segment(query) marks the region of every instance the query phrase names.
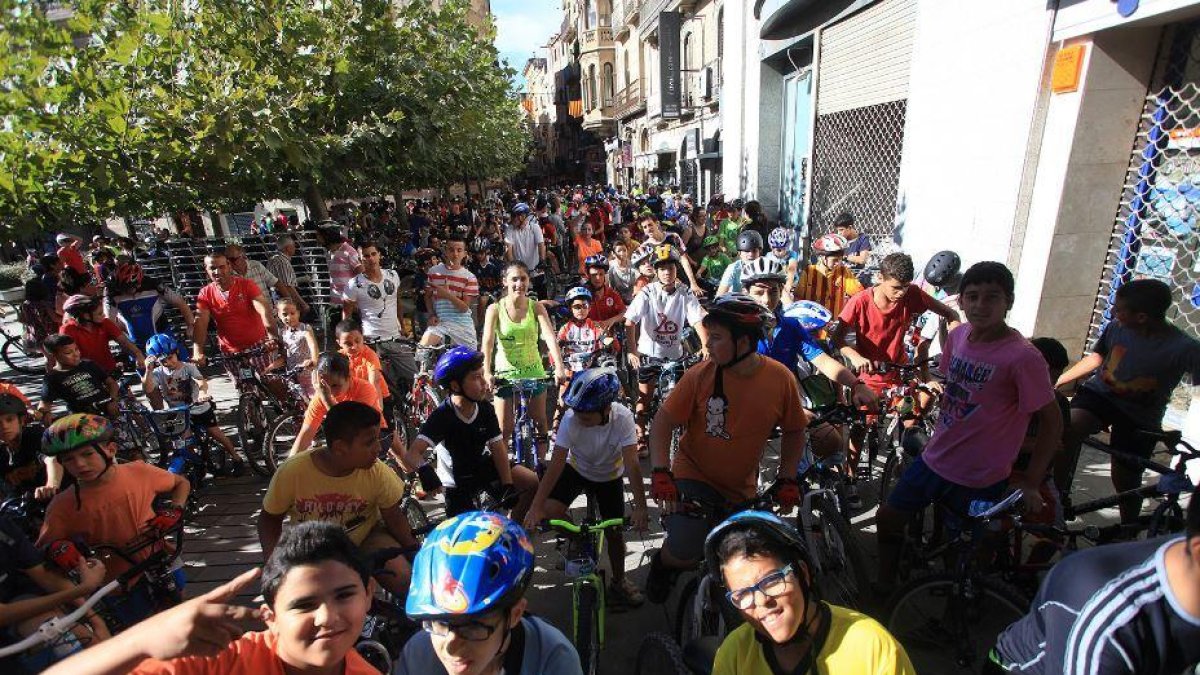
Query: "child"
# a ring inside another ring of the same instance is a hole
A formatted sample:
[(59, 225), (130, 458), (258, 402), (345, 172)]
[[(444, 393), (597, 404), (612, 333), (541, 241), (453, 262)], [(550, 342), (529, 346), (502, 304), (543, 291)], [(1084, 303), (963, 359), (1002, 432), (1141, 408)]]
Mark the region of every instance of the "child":
[(91, 360), (105, 372), (114, 372), (118, 367), (109, 348), (109, 342), (114, 341), (134, 359), (139, 370), (144, 369), (144, 356), (138, 347), (132, 343), (119, 326), (104, 316), (104, 310), (100, 298), (80, 294), (70, 296), (64, 304), (65, 319), (59, 332), (72, 338), (78, 346), (83, 358)]
[[(645, 531), (648, 523), (645, 495), (637, 454), (637, 431), (633, 413), (627, 407), (615, 402), (620, 390), (620, 381), (612, 369), (594, 368), (577, 372), (562, 399), (568, 409), (557, 430), (552, 458), (525, 520), (525, 527), (532, 530), (545, 518), (566, 518), (568, 506), (582, 493), (586, 493), (589, 501), (593, 500), (601, 519), (624, 518), (624, 495), (621, 476), (627, 472), (634, 501), (632, 524), (638, 531)], [(625, 548), (621, 529), (606, 531), (606, 539), (613, 578), (608, 597), (617, 604), (633, 607), (643, 604), (644, 596), (625, 574)]]
[(116, 381), (105, 371), (89, 360), (83, 359), (74, 339), (62, 333), (48, 336), (42, 345), (55, 362), (47, 373), (43, 385), (39, 411), (45, 424), (50, 424), (53, 404), (57, 399), (65, 401), (70, 412), (78, 413), (82, 412), (104, 414), (114, 420), (118, 414), (117, 401), (119, 394)]
[(796, 279), (799, 260), (799, 254), (790, 248), (792, 232), (787, 228), (778, 226), (769, 233), (767, 243), (770, 250), (764, 256), (779, 263), (785, 269), (785, 281), (783, 291), (783, 302), (791, 303), (793, 296), (793, 289)]
[(586, 220), (580, 220), (577, 226), (572, 225), (573, 233), (573, 243), (578, 264), (578, 271), (581, 276), (587, 275), (585, 260), (591, 256), (601, 255), (603, 251), (602, 241), (593, 238), (593, 226)]
[[(626, 305), (632, 300), (635, 283), (639, 275), (637, 268), (632, 264), (631, 255), (634, 249), (628, 239), (617, 239), (612, 246), (612, 256), (608, 273), (608, 283), (620, 296)], [(627, 232), (627, 228), (622, 226), (621, 231)]]
[(425, 292), (427, 287), (429, 270), (440, 263), (439, 255), (436, 250), (427, 248), (417, 250), (415, 257), (417, 268), (413, 278), (414, 308), (414, 333), (422, 335), (428, 326), (428, 305)]
[[(378, 408), (355, 401), (345, 401), (333, 406), (324, 419), (326, 445), (290, 458), (277, 469), (268, 487), (258, 525), (258, 534), (265, 557), (270, 558), (279, 541), (285, 518), (289, 516), (293, 523), (317, 520), (333, 522), (342, 526), (353, 543), (364, 553), (403, 547), (415, 547), (416, 542), (400, 505), (405, 487), (394, 471), (379, 461), (380, 447), (378, 429), (381, 419)], [(403, 555), (396, 555), (384, 563), (385, 572), (380, 574), (379, 582), (398, 597), (403, 597), (408, 590), (409, 566)]]
[(816, 263), (806, 266), (800, 274), (799, 279), (793, 290), (794, 300), (810, 300), (818, 303), (825, 307), (835, 316), (839, 315), (847, 300), (863, 290), (862, 285), (843, 261), (847, 246), (845, 238), (835, 234), (828, 234), (815, 241), (812, 246), (817, 259)]
[[(1062, 526), (1064, 521), (1060, 495), (1051, 473), (1047, 472), (1041, 479), (1039, 492), (1045, 504), (1040, 513), (1024, 513), (1021, 521), (1036, 524)], [(1046, 336), (1030, 340), (1031, 344), (1040, 352), (1048, 368), (1052, 383), (1059, 378), (1070, 362), (1066, 349), (1058, 340)], [(1038, 425), (1036, 419), (1030, 423), (1016, 459), (1009, 479), (1012, 483), (1034, 482), (1027, 472), (1037, 440)], [(1042, 564), (1047, 562), (1059, 551), (1054, 540), (1035, 534), (1033, 544), (1026, 564)], [(1063, 421), (1064, 434), (1055, 447), (1055, 460), (1059, 456), (1068, 433), (1070, 414), (1070, 407), (1066, 398), (1056, 390), (1055, 399)]]
[(231, 462), (227, 471), (227, 475), (238, 476), (244, 472), (244, 466), (231, 441), (217, 422), (215, 404), (208, 393), (208, 381), (193, 363), (184, 363), (181, 359), (182, 347), (170, 334), (156, 334), (146, 343), (146, 350), (149, 355), (142, 380), (143, 390), (155, 409), (162, 409), (164, 404), (169, 407), (194, 404), (203, 401), (209, 401), (212, 405), (205, 414), (193, 415), (191, 421), (194, 426), (204, 428), (230, 458)]
[(524, 517), (537, 486), (537, 476), (525, 466), (510, 464), (506, 436), (502, 435), (496, 411), (486, 400), (489, 390), (485, 377), (483, 354), (462, 346), (455, 346), (441, 356), (434, 369), (434, 379), (449, 395), (422, 424), (402, 464), (410, 469), (422, 463), (428, 448), (436, 446), (438, 476), (445, 489), (446, 514), (451, 517), (475, 509), (477, 496), (484, 491), (503, 505), (519, 495), (513, 508), (514, 516)]
[[(371, 605), (368, 568), (345, 533), (332, 523), (308, 522), (296, 525), (285, 534), (262, 569), (262, 605), (256, 609), (233, 604), (235, 596), (252, 582), (260, 570), (249, 570), (228, 583), (139, 624), (46, 672), (50, 675), (115, 675), (126, 672), (136, 675), (185, 675), (328, 672), (350, 675), (374, 675), (378, 672), (353, 649)], [(257, 619), (266, 622), (266, 630), (242, 634), (242, 625)]]
[(721, 248), (719, 239), (714, 235), (709, 235), (703, 239), (704, 257), (700, 263), (701, 274), (708, 284), (715, 288), (722, 277), (726, 268), (731, 264), (732, 260)]
[[(383, 375), (381, 360), (371, 347), (365, 344), (365, 340), (360, 326), (352, 321), (342, 321), (336, 326), (335, 331), (341, 354), (347, 357), (350, 363), (351, 378), (369, 381), (379, 393), (385, 421), (397, 419), (396, 402)], [(397, 456), (404, 451), (400, 435), (401, 431), (398, 427), (394, 431), (389, 447)]]
[[(1200, 382), (1200, 344), (1168, 321), (1166, 315), (1172, 304), (1172, 291), (1165, 283), (1152, 279), (1139, 279), (1124, 284), (1117, 290), (1113, 316), (1096, 342), (1094, 351), (1057, 378), (1056, 387), (1063, 387), (1095, 371), (1071, 401), (1070, 439), (1055, 472), (1058, 485), (1068, 495), (1071, 487), (1069, 476), (1073, 473), (1083, 439), (1105, 427), (1111, 427), (1111, 444), (1118, 449), (1149, 459), (1156, 442), (1155, 437), (1137, 433), (1139, 429), (1158, 429), (1173, 391), (1185, 374), (1190, 375), (1194, 384)], [(1112, 484), (1117, 493), (1140, 487), (1143, 468), (1113, 459), (1111, 466)], [(1141, 510), (1141, 498), (1134, 496), (1123, 499), (1118, 505), (1122, 524), (1134, 524)]]
[[(956, 513), (965, 514), (973, 500), (999, 498), (1007, 487), (1021, 488), (1030, 511), (1037, 512), (1044, 506), (1038, 491), (1062, 434), (1062, 417), (1053, 392), (1044, 358), (1026, 339), (1004, 322), (1013, 303), (1014, 281), (1011, 272), (1001, 263), (984, 262), (973, 265), (963, 276), (960, 299), (969, 323), (951, 329), (940, 364), (946, 377), (940, 418), (928, 445), (903, 474), (877, 515), (880, 591), (887, 591), (895, 577), (903, 531), (912, 514), (936, 502)], [(1031, 420), (1037, 420), (1037, 433), (1024, 479), (1007, 481)], [(893, 253), (882, 261), (890, 273), (884, 279), (897, 280)]]
[(381, 416), (377, 423), (381, 431), (387, 428), (386, 420), (382, 416), (382, 403), (378, 388), (366, 380), (352, 376), (350, 361), (345, 355), (338, 353), (325, 353), (319, 360), (315, 371), (317, 392), (308, 404), (301, 427), (296, 436), (289, 456), (294, 456), (308, 449), (321, 426), (328, 411), (338, 403), (352, 401), (363, 403), (379, 411)]
[(280, 335), (283, 345), (286, 369), (290, 371), (298, 371), (294, 377), (304, 393), (306, 403), (313, 397), (314, 389), (312, 371), (320, 352), (314, 331), (309, 325), (300, 321), (300, 312), (291, 298), (281, 298), (276, 303), (276, 311), (281, 324)]
[(472, 242), (473, 261), (467, 265), (470, 272), (476, 276), (480, 293), (475, 309), (475, 319), (478, 326), (483, 326), (483, 317), (487, 309), (502, 293), (503, 264), (490, 258), (490, 242), (483, 239), (477, 239)]
[(633, 265), (638, 272), (638, 277), (634, 283), (634, 296), (638, 295), (644, 288), (655, 280), (655, 270), (651, 255), (654, 249), (652, 245), (644, 244), (631, 256), (631, 261)]
[[(578, 357), (593, 353), (601, 349), (601, 341), (606, 331), (605, 326), (589, 317), (591, 310), (592, 293), (585, 287), (580, 286), (572, 289), (566, 294), (565, 301), (570, 311), (570, 316), (557, 333), (557, 339), (563, 359), (573, 374), (588, 368), (588, 363), (580, 361)], [(614, 347), (613, 351), (619, 351), (619, 347)]]
[(51, 458), (42, 456), (41, 450), (42, 426), (37, 424), (27, 424), (29, 418), (27, 402), (12, 393), (0, 393), (0, 498), (18, 497), (33, 491), (34, 498), (40, 501), (47, 501), (55, 495), (62, 478), (62, 467)]
[(428, 284), (424, 291), (427, 301), (432, 307), (432, 313), (429, 318), (429, 327), (421, 337), (421, 345), (436, 346), (448, 341), (474, 348), (478, 344), (471, 306), (479, 293), (477, 278), (463, 266), (466, 255), (465, 242), (462, 237), (452, 236), (444, 242), (444, 263), (428, 269)]

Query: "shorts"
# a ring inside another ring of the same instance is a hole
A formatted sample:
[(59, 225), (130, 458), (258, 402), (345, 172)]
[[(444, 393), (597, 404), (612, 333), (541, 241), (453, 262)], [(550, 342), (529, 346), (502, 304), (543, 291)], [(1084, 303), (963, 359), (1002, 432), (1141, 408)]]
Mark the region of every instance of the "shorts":
[[(509, 399), (514, 397), (514, 389), (512, 383), (506, 383), (497, 387), (495, 394), (496, 397), (502, 399)], [(529, 396), (532, 398), (542, 394), (547, 391), (549, 384), (543, 381), (539, 381), (532, 386), (529, 390)], [(524, 379), (522, 378), (512, 378), (515, 379)]]
[(973, 488), (960, 485), (943, 478), (927, 466), (921, 457), (917, 457), (900, 478), (886, 502), (895, 509), (906, 512), (916, 512), (934, 503), (946, 506), (952, 513), (964, 515), (968, 513), (972, 502), (978, 500), (997, 500), (1002, 497), (1008, 484), (1007, 479), (983, 488)]
[(429, 326), (422, 336), (435, 336), (449, 343), (468, 347), (474, 350), (478, 349), (478, 341), (473, 327), (469, 328), (457, 323), (440, 322), (436, 325)]
[[(1071, 409), (1085, 410), (1099, 419), (1102, 423), (1110, 428), (1110, 446), (1116, 450), (1146, 459), (1150, 458), (1158, 441), (1156, 437), (1139, 433), (1138, 430), (1157, 430), (1156, 426), (1140, 423), (1116, 406), (1110, 399), (1099, 393), (1082, 387), (1071, 401)], [(1113, 461), (1125, 463), (1115, 457)]]
[(485, 492), (494, 499), (500, 499), (502, 486), (494, 464), (489, 457), (481, 461), (476, 472), (470, 477), (462, 478), (455, 476), (456, 486), (446, 486), (444, 491), (446, 517), (449, 518), (468, 511), (477, 510), (476, 498), (481, 492)]
[(376, 353), (380, 360), (382, 368), (382, 374), (390, 389), (393, 393), (407, 391), (416, 373), (416, 364), (414, 356), (411, 351), (406, 351), (400, 342), (396, 340), (385, 340), (381, 341), (368, 338), (367, 343)]
[[(703, 556), (705, 538), (717, 523), (704, 518), (683, 514), (675, 513), (665, 517), (664, 522), (666, 537), (664, 545), (675, 559), (683, 561), (700, 560)], [(677, 479), (675, 483), (681, 497), (706, 503), (725, 505), (729, 501), (714, 488), (703, 482), (689, 479)]]
[(584, 477), (571, 465), (567, 464), (548, 497), (568, 506), (581, 494), (586, 494), (589, 501), (594, 500), (601, 519), (619, 518), (624, 517), (624, 494), (621, 478), (600, 482), (590, 480)]
[(218, 424), (215, 411), (215, 403), (206, 412), (191, 415), (191, 423), (193, 427), (206, 429)]
[[(261, 374), (266, 372), (269, 367), (282, 357), (276, 346), (269, 349), (264, 349), (258, 353), (245, 359), (238, 358), (238, 352), (223, 352), (225, 370), (236, 384), (239, 378), (238, 368), (243, 365), (251, 368)], [(247, 351), (262, 348), (269, 342), (265, 339), (241, 351)], [(278, 377), (273, 375), (262, 377)]]
[(666, 362), (665, 359), (655, 357), (643, 356), (640, 360), (637, 377), (640, 384), (656, 384), (662, 371), (662, 365)]

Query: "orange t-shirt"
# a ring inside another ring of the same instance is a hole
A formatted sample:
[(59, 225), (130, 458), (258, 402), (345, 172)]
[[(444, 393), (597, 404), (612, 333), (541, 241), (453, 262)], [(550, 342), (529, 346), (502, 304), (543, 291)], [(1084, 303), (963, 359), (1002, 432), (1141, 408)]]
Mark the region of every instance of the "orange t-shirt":
[[(335, 404), (347, 401), (354, 401), (363, 403), (371, 406), (381, 413), (381, 428), (387, 428), (387, 423), (382, 414), (382, 403), (378, 389), (368, 381), (352, 376), (348, 387), (342, 395), (334, 397)], [(310, 401), (308, 407), (305, 412), (304, 421), (314, 427), (320, 426), (328, 411), (327, 407), (323, 404), (320, 397), (314, 396)]]
[[(130, 672), (135, 675), (284, 675), (285, 671), (283, 662), (276, 653), (276, 636), (268, 631), (246, 633), (225, 647), (222, 651), (211, 657), (185, 657), (164, 661), (153, 659), (144, 660)], [(353, 648), (346, 653), (342, 674), (347, 675), (378, 675), (379, 671), (367, 663)]]
[(574, 241), (576, 249), (579, 268), (579, 273), (586, 276), (586, 272), (584, 261), (588, 256), (601, 254), (603, 250), (602, 242), (594, 238), (589, 241), (585, 241), (582, 237), (576, 236)]
[[(140, 461), (112, 465), (107, 472), (113, 476), (101, 485), (81, 488), (79, 503), (74, 488), (68, 488), (54, 497), (48, 506), (37, 546), (44, 546), (58, 539), (78, 536), (90, 546), (105, 545), (123, 548), (137, 537), (150, 519), (154, 517), (153, 501), (158, 494), (169, 493), (174, 487), (177, 476), (155, 466)], [(107, 575), (106, 580), (111, 580), (130, 566), (118, 558), (106, 559)], [(138, 562), (153, 552), (148, 548), (133, 556)]]
[(350, 362), (351, 376), (358, 379), (369, 381), (372, 369), (379, 374), (378, 381), (380, 386), (382, 399), (386, 399), (391, 395), (386, 382), (382, 375), (382, 364), (376, 353), (368, 345), (362, 345), (357, 354), (352, 356), (344, 350), (340, 350), (342, 354), (347, 356)]
[(762, 365), (749, 376), (740, 376), (729, 371), (723, 373), (723, 398), (713, 397), (717, 366), (713, 360), (705, 360), (691, 367), (683, 376), (661, 409), (672, 421), (685, 427), (672, 468), (675, 478), (701, 481), (715, 488), (730, 502), (740, 502), (753, 498), (756, 492), (759, 467), (764, 448), (774, 428), (779, 427), (784, 433), (804, 430), (806, 422), (796, 378), (787, 368), (775, 360), (763, 357), (759, 359)]

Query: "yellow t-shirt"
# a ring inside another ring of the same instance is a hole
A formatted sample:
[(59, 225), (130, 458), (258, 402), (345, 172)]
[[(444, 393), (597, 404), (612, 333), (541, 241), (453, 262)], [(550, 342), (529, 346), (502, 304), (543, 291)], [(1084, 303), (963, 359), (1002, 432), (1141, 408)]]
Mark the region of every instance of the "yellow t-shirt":
[[(830, 630), (817, 660), (816, 672), (843, 675), (915, 675), (915, 671), (904, 649), (888, 631), (874, 619), (850, 609), (835, 605), (830, 605)], [(762, 645), (756, 640), (754, 627), (747, 623), (737, 628), (725, 638), (717, 652), (712, 675), (772, 675), (772, 670), (765, 657)]]
[(381, 518), (380, 509), (392, 508), (402, 499), (404, 487), (397, 474), (380, 461), (376, 461), (370, 469), (358, 470), (345, 477), (332, 477), (320, 471), (313, 462), (312, 452), (304, 452), (289, 459), (278, 468), (271, 481), (263, 502), (263, 511), (275, 515), (285, 514), (295, 522), (316, 521), (334, 522), (342, 525), (350, 538), (356, 545), (361, 544)]

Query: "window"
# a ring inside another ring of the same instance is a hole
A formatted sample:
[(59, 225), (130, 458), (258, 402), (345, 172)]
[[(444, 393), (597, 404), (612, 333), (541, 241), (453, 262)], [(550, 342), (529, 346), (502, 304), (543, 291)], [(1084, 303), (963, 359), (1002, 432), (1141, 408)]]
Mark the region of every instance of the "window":
[(630, 52), (628, 50), (624, 51), (623, 68), (623, 88), (629, 88), (632, 83), (630, 77), (629, 64)]
[(587, 87), (587, 91), (588, 101), (586, 105), (589, 110), (598, 107), (598, 102), (596, 96), (597, 90), (596, 73), (595, 64), (589, 66), (589, 73)]
[(601, 97), (602, 99), (601, 106), (611, 106), (613, 103), (614, 81), (614, 70), (611, 63), (604, 63), (603, 68), (602, 90)]
[(682, 58), (682, 70), (687, 71), (692, 69), (692, 33), (687, 33), (684, 37), (683, 41)]
[(594, 0), (584, 0), (584, 10), (585, 30), (590, 30), (598, 27), (597, 2)]
[(716, 74), (719, 81), (720, 80), (723, 68), (721, 64), (723, 55), (723, 35), (724, 11), (723, 7), (718, 11), (717, 26), (717, 57), (718, 61), (717, 66), (718, 69)]

